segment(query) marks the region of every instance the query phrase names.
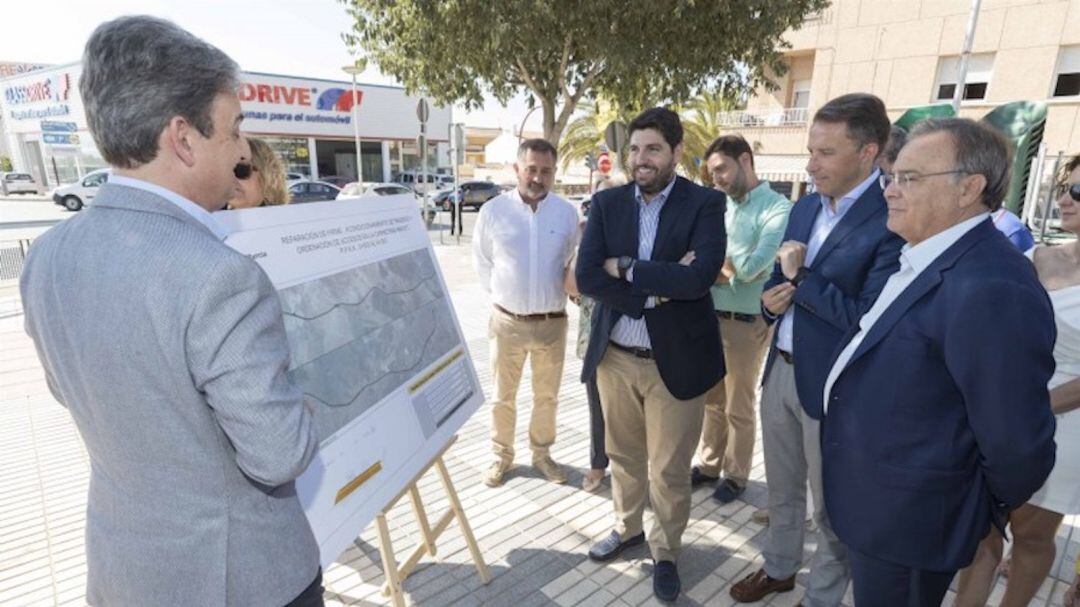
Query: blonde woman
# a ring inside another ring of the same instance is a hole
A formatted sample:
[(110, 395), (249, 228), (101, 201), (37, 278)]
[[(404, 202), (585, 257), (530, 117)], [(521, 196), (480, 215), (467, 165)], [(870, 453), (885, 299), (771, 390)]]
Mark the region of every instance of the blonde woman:
[(229, 204), (229, 209), (238, 209), (286, 204), (290, 201), (290, 195), (287, 187), (284, 167), (281, 161), (268, 144), (257, 138), (247, 136), (246, 140), (250, 147), (250, 153), (242, 157), (241, 162), (236, 165), (234, 172), (239, 184), (236, 194)]

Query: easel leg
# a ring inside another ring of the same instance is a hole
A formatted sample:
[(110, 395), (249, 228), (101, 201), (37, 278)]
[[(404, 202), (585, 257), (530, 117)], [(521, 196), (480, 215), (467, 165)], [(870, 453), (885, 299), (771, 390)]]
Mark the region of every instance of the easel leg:
[(404, 607), (405, 605), (399, 573), (391, 542), (389, 529), (384, 511), (380, 512), (376, 517), (379, 535), (380, 551), (390, 596), (393, 607)]
[(430, 525), (416, 484), (414, 483), (409, 489), (410, 497), (414, 512), (423, 537), (423, 542), (429, 555), (436, 556), (436, 551), (435, 538), (432, 533)]
[(491, 581), (491, 576), (466, 517), (448, 471), (441, 455), (435, 461), (442, 482), (450, 502), (451, 508), (459, 523), (464, 537), (478, 572), (481, 582), (486, 585)]

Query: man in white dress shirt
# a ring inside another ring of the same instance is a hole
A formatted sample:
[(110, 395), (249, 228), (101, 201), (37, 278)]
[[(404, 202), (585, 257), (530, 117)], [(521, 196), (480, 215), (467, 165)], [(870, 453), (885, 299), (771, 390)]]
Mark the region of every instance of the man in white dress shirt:
[(549, 192), (553, 184), (557, 153), (553, 145), (544, 139), (530, 139), (521, 143), (514, 168), (519, 182), (514, 190), (491, 199), (481, 207), (473, 240), (474, 260), (482, 288), (489, 293), (494, 304), (489, 326), (490, 351), (495, 395), (492, 401), (492, 435), (495, 460), (483, 479), (489, 487), (500, 486), (513, 465), (516, 416), (516, 396), (526, 358), (531, 361), (533, 404), (529, 435), (533, 466), (551, 482), (566, 483), (566, 475), (548, 454), (556, 436), (557, 396), (561, 381), (567, 333), (565, 274), (577, 242), (579, 216), (571, 203)]
[(979, 542), (993, 525), (1002, 530), (1009, 511), (1026, 502), (1042, 484), (1054, 464), (1054, 423), (1046, 384), (1054, 370), (1053, 349), (1055, 333), (1052, 307), (1029, 262), (993, 225), (989, 213), (999, 208), (1009, 181), (1008, 143), (989, 127), (962, 118), (920, 122), (899, 155), (892, 174), (884, 177), (889, 229), (904, 238), (899, 270), (890, 276), (875, 303), (850, 330), (832, 364), (823, 391), (824, 422), (821, 436), (825, 500), (834, 531), (848, 549), (856, 605), (895, 606), (939, 606), (956, 571), (971, 562)]

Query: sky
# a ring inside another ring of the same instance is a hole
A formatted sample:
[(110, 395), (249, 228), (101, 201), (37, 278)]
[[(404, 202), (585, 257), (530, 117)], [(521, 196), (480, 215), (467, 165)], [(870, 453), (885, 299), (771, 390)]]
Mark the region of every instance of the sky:
[[(223, 50), (246, 71), (347, 81), (351, 78), (340, 69), (355, 60), (341, 37), (352, 24), (344, 6), (336, 0), (11, 0), (17, 4), (18, 27), (5, 26), (0, 37), (0, 61), (58, 64), (79, 62), (86, 39), (98, 24), (125, 14), (148, 14), (168, 19)], [(472, 125), (516, 130), (527, 113), (526, 97), (513, 99), (505, 109), (492, 99), (482, 110), (467, 113), (456, 107), (452, 119)], [(372, 63), (358, 81), (374, 84), (398, 84), (393, 78), (383, 75)], [(542, 130), (538, 111), (528, 118), (526, 130)], [(14, 12), (9, 8), (3, 12), (10, 17)]]

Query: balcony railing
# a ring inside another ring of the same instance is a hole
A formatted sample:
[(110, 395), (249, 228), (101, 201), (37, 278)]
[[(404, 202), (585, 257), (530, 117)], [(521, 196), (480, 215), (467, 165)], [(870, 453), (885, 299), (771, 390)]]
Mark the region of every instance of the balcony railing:
[(726, 127), (787, 127), (804, 125), (808, 122), (809, 114), (808, 108), (787, 108), (778, 110), (748, 110), (721, 112), (719, 116), (720, 125)]

